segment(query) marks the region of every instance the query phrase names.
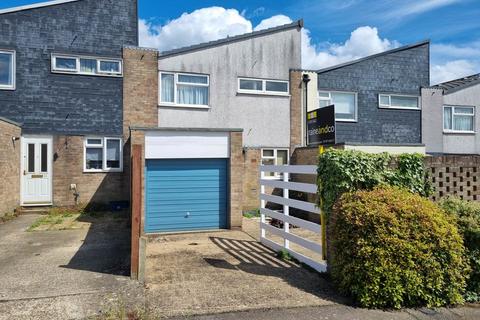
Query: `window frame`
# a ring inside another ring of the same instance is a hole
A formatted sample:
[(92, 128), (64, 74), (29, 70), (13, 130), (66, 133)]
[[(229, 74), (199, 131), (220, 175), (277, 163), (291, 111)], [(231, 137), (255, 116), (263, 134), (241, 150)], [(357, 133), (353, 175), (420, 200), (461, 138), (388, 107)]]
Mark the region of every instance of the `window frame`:
[[(245, 77), (238, 77), (237, 80), (237, 93), (244, 94), (253, 94), (275, 96), (290, 96), (290, 80), (268, 79), (257, 78)], [(240, 85), (241, 81), (242, 80), (261, 81), (262, 83), (262, 90), (257, 90), (241, 89)], [(266, 89), (267, 85), (266, 84), (267, 82), (284, 83), (288, 84), (287, 85), (287, 90), (286, 92), (274, 91), (269, 91)]]
[[(51, 53), (51, 72), (59, 74), (82, 75), (90, 76), (105, 77), (123, 77), (123, 59), (119, 58), (111, 58), (99, 57), (83, 55), (73, 55), (57, 53)], [(59, 58), (76, 59), (76, 68), (74, 71), (73, 69), (59, 68), (56, 65), (56, 59)], [(111, 62), (118, 62), (120, 71), (115, 73), (102, 71), (100, 69), (100, 61)], [(89, 60), (96, 60), (96, 73), (88, 72), (82, 72), (80, 59)]]
[[(443, 105), (442, 110), (442, 123), (443, 133), (450, 133), (471, 134), (475, 134), (476, 122), (475, 124), (476, 116), (476, 110), (475, 106), (452, 105), (451, 105)], [(454, 119), (455, 115), (465, 116), (469, 116), (472, 117), (473, 123), (473, 130), (455, 130), (454, 127)], [(452, 129), (445, 129), (444, 125), (445, 123), (445, 108), (452, 108), (452, 114), (451, 125)], [(472, 114), (459, 113), (455, 113), (455, 108), (471, 108), (472, 110)]]
[[(181, 72), (163, 71), (159, 71), (158, 76), (158, 84), (159, 88), (158, 98), (158, 106), (177, 107), (197, 108), (204, 109), (210, 109), (210, 74), (190, 73)], [(181, 104), (177, 102), (178, 98), (177, 87), (178, 85), (189, 86), (208, 87), (208, 100), (206, 105), (200, 104)], [(162, 74), (174, 75), (174, 102), (166, 102), (162, 101)], [(179, 75), (192, 76), (197, 76), (206, 77), (208, 83), (197, 83), (179, 82), (178, 78)]]
[[(383, 109), (388, 109), (409, 110), (413, 110), (418, 111), (416, 110), (421, 110), (421, 97), (417, 95), (401, 94), (400, 94), (379, 93), (378, 96), (378, 108)], [(416, 98), (417, 100), (417, 107), (415, 108), (406, 107), (398, 106), (392, 106), (391, 103), (391, 98), (392, 96), (403, 97), (407, 97)], [(382, 104), (381, 103), (381, 96), (387, 96), (389, 100), (389, 104), (388, 105)]]
[[(353, 91), (342, 91), (336, 90), (320, 89), (318, 90), (317, 91), (317, 97), (318, 101), (322, 100), (323, 101), (330, 101), (329, 105), (330, 104), (334, 104), (332, 102), (332, 93), (334, 93), (353, 94), (355, 99), (354, 112), (354, 119), (337, 119), (336, 115), (335, 117), (335, 122), (347, 122), (354, 123), (358, 122), (358, 93)], [(324, 93), (328, 93), (329, 95), (328, 99), (320, 96), (320, 92)]]
[(0, 90), (16, 90), (16, 50), (0, 49), (0, 53), (6, 54), (10, 54), (12, 57), (12, 65), (10, 69), (10, 71), (12, 74), (12, 84), (10, 85), (4, 85), (0, 84)]
[[(264, 159), (269, 160), (273, 159), (274, 161), (274, 165), (279, 165), (277, 164), (278, 156), (278, 151), (286, 151), (287, 153), (287, 164), (285, 165), (289, 165), (290, 157), (290, 155), (289, 148), (261, 148), (261, 155), (260, 159), (261, 161), (261, 165), (263, 165), (263, 161)], [(279, 180), (283, 178), (283, 174), (275, 171), (273, 176), (264, 176), (263, 179), (270, 180)], [(264, 156), (264, 150), (273, 150), (273, 156)]]
[[(119, 137), (109, 137), (88, 136), (84, 138), (83, 168), (84, 173), (92, 173), (113, 172), (123, 172), (123, 139)], [(107, 168), (107, 140), (119, 140), (119, 168)], [(87, 148), (93, 148), (102, 149), (102, 169), (87, 169), (87, 161), (86, 157), (87, 153)], [(97, 139), (101, 140), (101, 144), (89, 144), (88, 141), (90, 139)]]

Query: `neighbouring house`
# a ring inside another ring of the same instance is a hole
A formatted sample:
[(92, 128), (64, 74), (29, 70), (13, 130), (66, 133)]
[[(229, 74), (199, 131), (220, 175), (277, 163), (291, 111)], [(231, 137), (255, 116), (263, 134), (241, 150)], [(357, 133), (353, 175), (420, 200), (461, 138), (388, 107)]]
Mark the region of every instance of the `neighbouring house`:
[(423, 122), (422, 132), (423, 142), (425, 143), (427, 153), (432, 154), (467, 154), (476, 155), (480, 154), (480, 136), (477, 130), (480, 126), (480, 120), (476, 114), (480, 105), (480, 74), (476, 74), (470, 76), (442, 83), (422, 89), (422, 124)]
[[(305, 126), (305, 113), (331, 104), (335, 104), (336, 130), (336, 142), (338, 146), (347, 149), (355, 149), (370, 152), (381, 152), (385, 151), (393, 153), (408, 152), (426, 152), (422, 140), (422, 117), (421, 88), (429, 85), (429, 41), (423, 41), (418, 43), (401, 47), (317, 71), (301, 70), (292, 70), (290, 77), (292, 90), (291, 149), (307, 146)], [(304, 81), (307, 77), (309, 82)]]
[(0, 175), (5, 179), (2, 187), (0, 197), (7, 202), (0, 206), (0, 210), (10, 210), (17, 205), (28, 206), (51, 205), (66, 206), (81, 203), (97, 203), (109, 204), (113, 201), (128, 201), (128, 189), (123, 168), (125, 160), (121, 157), (124, 141), (123, 120), (123, 46), (138, 46), (138, 33), (137, 0), (102, 1), (94, 0), (57, 0), (8, 9), (0, 10), (0, 118)]

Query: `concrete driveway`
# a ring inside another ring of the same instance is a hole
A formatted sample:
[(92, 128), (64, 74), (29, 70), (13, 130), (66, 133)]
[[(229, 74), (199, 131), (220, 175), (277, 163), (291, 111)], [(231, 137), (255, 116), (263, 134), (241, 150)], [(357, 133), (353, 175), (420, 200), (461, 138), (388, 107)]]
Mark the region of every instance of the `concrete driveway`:
[[(179, 316), (258, 309), (303, 307), (331, 305), (339, 301), (329, 284), (323, 277), (296, 264), (278, 259), (275, 253), (257, 242), (252, 236), (242, 231), (218, 231), (220, 232), (165, 235), (149, 242), (147, 246), (146, 281), (148, 292), (148, 304), (154, 314), (165, 316)], [(245, 219), (246, 223), (252, 223)]]
[(142, 292), (142, 287), (135, 282), (129, 280), (130, 235), (125, 220), (114, 225), (93, 223), (90, 228), (77, 230), (29, 232), (25, 230), (40, 216), (36, 215), (23, 215), (14, 220), (0, 226), (0, 319), (74, 319), (92, 315), (99, 311), (102, 305), (123, 296), (139, 296), (135, 293)]

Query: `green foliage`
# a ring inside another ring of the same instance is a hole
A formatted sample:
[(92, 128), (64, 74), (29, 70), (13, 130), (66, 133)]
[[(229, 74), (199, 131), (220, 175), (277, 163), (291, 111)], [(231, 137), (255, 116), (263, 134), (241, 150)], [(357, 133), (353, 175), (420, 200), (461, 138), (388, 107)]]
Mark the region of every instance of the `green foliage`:
[(291, 261), (295, 260), (291, 255), (286, 249), (282, 249), (282, 250), (277, 252), (277, 258), (287, 261)]
[(470, 302), (480, 301), (480, 203), (462, 200), (462, 199), (455, 197), (448, 197), (440, 200), (440, 206), (448, 213), (454, 216), (457, 220), (458, 227), (463, 236), (471, 271), (467, 283), (467, 291), (465, 295), (465, 299)]
[(368, 191), (364, 190), (344, 194), (335, 205), (330, 220), (329, 265), (331, 269), (332, 278), (344, 294), (351, 295), (362, 307), (383, 308), (394, 308), (424, 306), (432, 307), (462, 303), (465, 286), (465, 277), (468, 272), (468, 265), (464, 257), (465, 251), (460, 234), (456, 227), (454, 217), (448, 215), (429, 199), (395, 187), (385, 186)]
[(246, 218), (250, 219), (252, 218), (256, 218), (260, 217), (260, 209), (257, 208), (257, 209), (246, 211), (243, 212), (243, 216)]
[(370, 190), (379, 185), (391, 185), (405, 188), (415, 193), (425, 196), (430, 195), (433, 190), (424, 167), (423, 159), (423, 155), (417, 154), (403, 154), (397, 157), (393, 157), (386, 153), (376, 154), (369, 154), (361, 151), (347, 150), (329, 149), (319, 156), (318, 173), (318, 179), (317, 181), (320, 206), (328, 215), (331, 211), (332, 207), (336, 200), (344, 193), (363, 189)]

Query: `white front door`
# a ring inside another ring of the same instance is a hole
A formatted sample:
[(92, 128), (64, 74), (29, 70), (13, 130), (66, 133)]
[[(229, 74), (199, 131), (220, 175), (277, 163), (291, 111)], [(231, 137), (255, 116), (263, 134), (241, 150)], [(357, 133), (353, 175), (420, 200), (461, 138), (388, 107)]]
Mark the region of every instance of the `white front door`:
[(52, 205), (52, 137), (22, 137), (21, 174), (21, 204), (25, 206), (31, 206)]

